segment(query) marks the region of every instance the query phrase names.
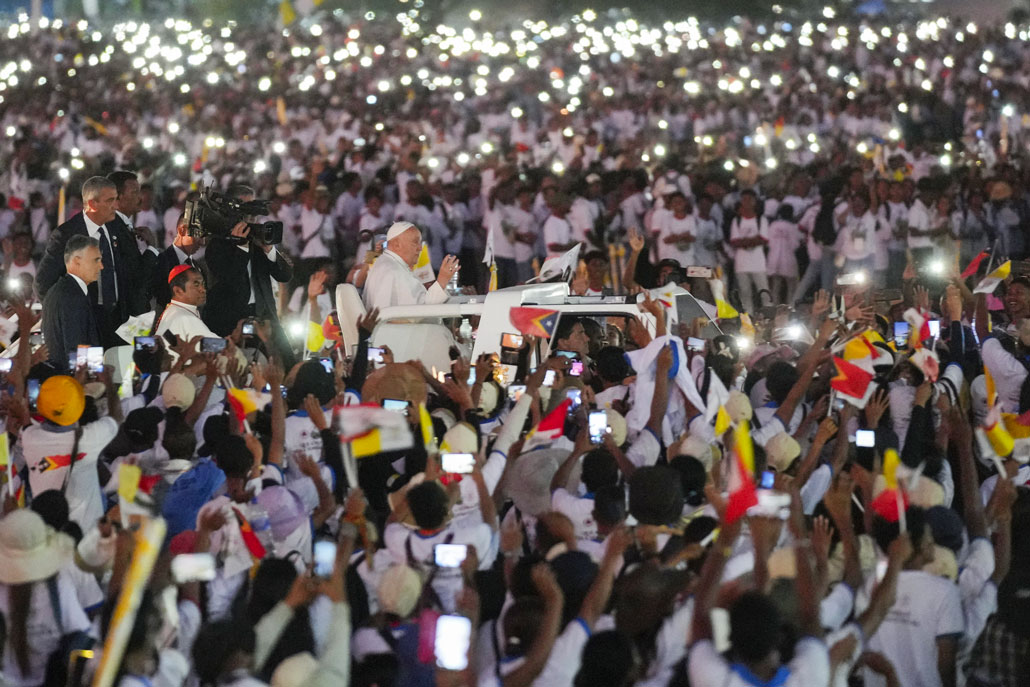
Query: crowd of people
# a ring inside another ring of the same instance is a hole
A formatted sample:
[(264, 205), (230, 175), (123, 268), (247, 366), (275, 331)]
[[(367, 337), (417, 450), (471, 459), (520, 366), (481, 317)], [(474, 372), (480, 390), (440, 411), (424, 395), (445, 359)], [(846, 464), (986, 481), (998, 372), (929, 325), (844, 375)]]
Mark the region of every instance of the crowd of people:
[[(0, 685), (179, 685), (796, 686), (1024, 687), (1030, 679), (1030, 297), (1029, 27), (926, 19), (901, 23), (834, 16), (710, 26), (692, 19), (648, 27), (622, 12), (498, 28), (474, 11), (467, 27), (423, 26), (415, 6), (395, 18), (319, 13), (280, 30), (168, 20), (97, 28), (83, 21), (13, 21), (0, 45), (0, 234), (3, 256), (0, 571)], [(547, 330), (523, 330), (503, 355), (471, 356), (480, 317), (441, 320), (456, 344), (450, 371), (394, 357), (379, 321), (389, 307), (441, 304), (533, 281), (565, 281), (576, 303), (639, 303), (639, 319), (558, 313)], [(667, 305), (669, 293), (692, 293), (717, 325), (679, 320)], [(248, 208), (216, 228), (211, 208)]]

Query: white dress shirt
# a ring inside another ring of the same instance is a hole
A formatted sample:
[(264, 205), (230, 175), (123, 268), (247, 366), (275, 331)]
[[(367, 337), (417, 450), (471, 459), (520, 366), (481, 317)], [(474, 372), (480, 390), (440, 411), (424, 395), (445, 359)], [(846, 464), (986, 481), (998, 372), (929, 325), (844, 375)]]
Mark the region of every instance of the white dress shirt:
[(187, 340), (197, 336), (213, 338), (221, 338), (207, 327), (201, 318), (197, 307), (183, 302), (172, 300), (163, 312), (156, 332), (156, 336), (162, 336), (169, 331), (181, 340)]
[[(115, 245), (110, 233), (106, 228), (106, 225), (98, 225), (91, 220), (85, 212), (83, 212), (83, 217), (87, 231), (89, 237), (98, 240), (101, 244), (101, 254), (103, 251), (102, 245), (104, 240), (102, 234), (106, 236), (110, 246), (112, 264), (110, 269), (116, 269), (116, 264), (114, 256), (115, 250)], [(98, 286), (98, 299), (101, 304), (103, 303), (103, 288)], [(114, 282), (116, 299), (119, 296), (118, 291), (118, 282), (116, 277)]]
[(88, 295), (88, 287), (84, 280), (77, 276), (69, 273), (69, 277), (70, 276), (78, 283), (84, 294)]
[(397, 305), (428, 304), (436, 304), (446, 302), (449, 296), (436, 281), (428, 290), (414, 276), (410, 267), (395, 253), (386, 249), (369, 270), (363, 294), (363, 300), (367, 309), (388, 307)]

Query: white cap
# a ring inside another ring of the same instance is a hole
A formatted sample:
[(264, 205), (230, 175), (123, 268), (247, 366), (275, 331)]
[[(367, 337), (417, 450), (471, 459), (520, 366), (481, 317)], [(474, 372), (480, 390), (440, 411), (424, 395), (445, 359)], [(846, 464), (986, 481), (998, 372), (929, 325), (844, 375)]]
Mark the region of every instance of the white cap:
[(387, 241), (392, 240), (410, 229), (417, 229), (414, 224), (406, 221), (400, 221), (394, 223), (388, 230), (386, 235)]

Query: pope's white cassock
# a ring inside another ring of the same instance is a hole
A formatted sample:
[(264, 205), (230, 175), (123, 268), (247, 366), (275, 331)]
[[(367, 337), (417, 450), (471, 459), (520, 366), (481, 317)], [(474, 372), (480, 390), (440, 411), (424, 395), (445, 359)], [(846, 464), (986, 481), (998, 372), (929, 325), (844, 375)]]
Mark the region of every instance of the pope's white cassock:
[(447, 302), (449, 296), (437, 281), (427, 290), (412, 273), (412, 269), (396, 253), (386, 249), (370, 268), (365, 284), (363, 299), (366, 309), (381, 308), (398, 305), (435, 304)]

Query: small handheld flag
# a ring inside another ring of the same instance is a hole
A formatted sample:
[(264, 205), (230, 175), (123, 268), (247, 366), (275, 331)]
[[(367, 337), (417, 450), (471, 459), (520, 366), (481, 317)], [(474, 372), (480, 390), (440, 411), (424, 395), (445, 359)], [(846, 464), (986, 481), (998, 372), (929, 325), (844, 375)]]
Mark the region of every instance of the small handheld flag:
[(516, 307), (509, 310), (509, 318), (512, 325), (525, 335), (548, 339), (552, 336), (558, 320), (558, 311), (531, 307)]

